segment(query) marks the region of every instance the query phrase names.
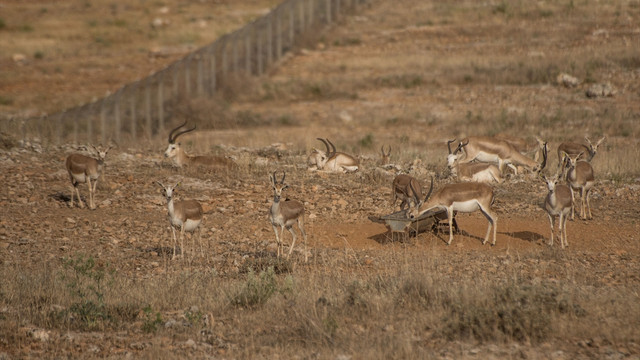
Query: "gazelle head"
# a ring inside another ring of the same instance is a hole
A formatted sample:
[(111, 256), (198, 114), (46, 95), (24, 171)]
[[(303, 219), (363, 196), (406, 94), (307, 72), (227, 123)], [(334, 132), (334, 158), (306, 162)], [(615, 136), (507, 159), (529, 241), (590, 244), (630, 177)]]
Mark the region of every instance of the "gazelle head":
[(99, 163), (103, 163), (105, 160), (107, 154), (112, 147), (111, 145), (104, 150), (101, 150), (100, 148), (93, 145), (91, 145), (91, 146), (95, 152)]
[(447, 141), (448, 152), (447, 161), (448, 166), (451, 170), (456, 164), (457, 159), (458, 161), (458, 154), (463, 147), (467, 145), (468, 145), (469, 141), (468, 138), (466, 142), (461, 142), (459, 143), (457, 148), (453, 151), (452, 152), (450, 144), (456, 141), (456, 139), (454, 139), (452, 140)]
[(589, 155), (588, 157), (589, 161), (596, 155), (598, 147), (601, 145), (604, 140), (605, 140), (606, 136), (603, 136), (602, 138), (598, 140), (595, 144), (592, 143), (589, 138), (585, 137), (586, 142), (587, 140), (588, 145)]
[(542, 154), (543, 158), (541, 163), (540, 164), (535, 166), (532, 171), (534, 173), (540, 174), (545, 167), (547, 162), (548, 149), (547, 144), (547, 143), (539, 139), (538, 140), (539, 144), (542, 144)]
[(336, 154), (336, 149), (332, 142), (331, 141), (327, 139), (318, 138), (316, 139), (322, 142), (323, 142), (326, 148), (326, 151), (323, 155), (319, 150), (318, 154), (320, 155), (316, 158), (316, 165), (318, 169), (322, 170), (326, 164), (328, 160)]
[(388, 150), (389, 151), (385, 152), (384, 144), (382, 147), (381, 145), (381, 159), (380, 161), (382, 165), (389, 164), (390, 162), (391, 147), (389, 144), (388, 149)]
[(557, 184), (559, 182), (561, 173), (556, 173), (556, 174), (550, 177), (548, 177), (542, 174), (539, 175), (542, 179), (547, 185), (547, 187), (550, 193), (554, 192)]
[(423, 200), (419, 199), (417, 195), (418, 193), (414, 187), (412, 183), (409, 184), (413, 194), (414, 194), (414, 201), (409, 203), (409, 209), (407, 212), (407, 218), (414, 219), (420, 215), (420, 209), (429, 199), (432, 193), (433, 189), (434, 181), (432, 176), (431, 178), (431, 182), (429, 190), (427, 194)]
[(282, 195), (282, 191), (283, 191), (289, 187), (288, 185), (284, 183), (285, 178), (286, 174), (283, 170), (283, 175), (281, 180), (278, 182), (276, 178), (276, 171), (274, 171), (273, 174), (270, 174), (270, 180), (274, 193), (274, 202), (277, 202), (276, 203), (280, 201)]
[(564, 158), (566, 159), (567, 163), (566, 162), (567, 168), (568, 169), (570, 169), (575, 167), (577, 162), (584, 153), (585, 152), (580, 152), (580, 153), (573, 156), (570, 155), (566, 153), (564, 153)]
[(190, 132), (196, 129), (196, 126), (190, 129), (183, 130), (176, 133), (177, 130), (185, 126), (187, 122), (185, 121), (184, 123), (175, 128), (169, 133), (168, 142), (169, 144), (164, 154), (168, 158), (172, 158), (176, 156), (180, 150), (180, 143), (175, 142), (177, 138), (181, 135), (185, 133)]
[(164, 195), (169, 203), (172, 200), (173, 196), (173, 191), (180, 185), (180, 181), (174, 185), (168, 184), (170, 185), (165, 185), (158, 181), (154, 181), (163, 188), (163, 197)]

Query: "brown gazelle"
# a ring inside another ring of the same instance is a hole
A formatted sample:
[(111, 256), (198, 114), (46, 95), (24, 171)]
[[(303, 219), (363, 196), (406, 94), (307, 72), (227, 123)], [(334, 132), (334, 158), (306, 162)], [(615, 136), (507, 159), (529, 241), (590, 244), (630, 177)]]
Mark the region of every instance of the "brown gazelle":
[(597, 152), (598, 148), (602, 143), (606, 137), (603, 136), (602, 138), (598, 140), (594, 145), (589, 138), (585, 137), (587, 144), (578, 143), (574, 142), (564, 142), (559, 145), (557, 150), (558, 158), (558, 167), (562, 167), (568, 165), (564, 156), (564, 154), (568, 154), (570, 156), (574, 156), (579, 154), (583, 154), (577, 160), (583, 160), (591, 162)]
[(462, 147), (465, 156), (459, 159), (461, 164), (472, 162), (474, 160), (483, 162), (498, 163), (498, 167), (502, 173), (505, 165), (513, 169), (517, 176), (517, 167), (521, 166), (534, 173), (539, 173), (546, 165), (546, 152), (543, 152), (543, 158), (541, 163), (538, 162), (522, 154), (518, 151), (508, 142), (504, 140), (496, 138), (484, 136), (471, 136), (462, 140), (459, 144), (467, 144)]
[(335, 147), (331, 141), (327, 139), (316, 138), (325, 144), (326, 148), (325, 156), (319, 157), (316, 164), (318, 169), (336, 172), (350, 172), (357, 171), (359, 167), (359, 161), (352, 156), (341, 152), (337, 152)]
[(381, 165), (386, 165), (390, 163), (391, 147), (389, 144), (388, 149), (385, 153), (385, 149), (384, 145), (382, 145), (380, 151), (381, 149), (381, 157), (379, 163)]
[(572, 194), (568, 185), (562, 184), (558, 184), (560, 177), (560, 173), (556, 173), (556, 175), (550, 178), (542, 176), (547, 185), (548, 193), (545, 199), (544, 207), (547, 212), (549, 218), (551, 231), (550, 236), (550, 245), (552, 246), (554, 242), (554, 225), (555, 217), (558, 216), (558, 230), (560, 234), (560, 239), (562, 248), (568, 246), (566, 230), (566, 222), (572, 208)]
[(531, 142), (526, 139), (505, 134), (500, 134), (495, 136), (496, 138), (501, 139), (506, 141), (510, 144), (518, 151), (523, 155), (527, 156), (533, 153), (534, 156), (533, 159), (538, 162), (541, 157), (547, 142), (536, 136), (535, 138), (536, 142), (535, 143)]
[(407, 215), (409, 219), (414, 219), (431, 210), (446, 210), (448, 216), (449, 226), (449, 239), (447, 243), (449, 246), (453, 239), (453, 216), (455, 212), (471, 213), (480, 210), (490, 223), (485, 237), (482, 244), (485, 244), (488, 240), (493, 227), (493, 240), (492, 245), (496, 244), (497, 220), (497, 216), (493, 213), (491, 209), (494, 199), (493, 189), (488, 185), (484, 183), (471, 182), (448, 184), (439, 189), (431, 198), (430, 196), (433, 190), (433, 179), (432, 177), (430, 189), (424, 200), (415, 199), (415, 204), (411, 204)]
[(84, 204), (80, 196), (78, 185), (80, 183), (87, 183), (89, 192), (89, 209), (96, 209), (94, 197), (98, 179), (101, 174), (106, 155), (112, 147), (110, 146), (103, 151), (91, 145), (98, 158), (91, 157), (80, 154), (70, 154), (66, 159), (65, 165), (69, 175), (72, 184), (71, 193), (71, 200), (68, 206), (73, 207), (74, 199), (74, 191), (78, 198), (78, 203), (80, 208), (84, 208)]
[[(292, 235), (292, 242), (288, 252), (287, 257), (291, 255), (297, 238), (292, 226), (296, 223), (303, 236), (305, 244), (304, 257), (307, 262), (307, 236), (304, 227), (304, 216), (305, 210), (304, 206), (301, 202), (296, 200), (282, 199), (282, 192), (289, 187), (284, 181), (287, 174), (283, 172), (282, 179), (278, 182), (276, 179), (276, 172), (269, 176), (273, 190), (274, 196), (269, 215), (270, 221), (276, 236), (277, 246), (277, 255), (278, 259), (284, 253), (283, 244), (284, 229), (286, 228)], [(278, 227), (280, 227), (280, 233), (278, 233)]]
[(452, 175), (460, 181), (467, 181), (488, 183), (492, 183), (494, 182), (500, 184), (504, 181), (502, 174), (496, 165), (489, 163), (482, 162), (468, 163), (460, 164), (458, 152), (469, 143), (467, 142), (459, 144), (455, 151), (452, 152), (450, 144), (456, 141), (455, 139), (447, 142), (448, 151), (447, 162)]
[[(592, 188), (595, 182), (594, 173), (593, 169), (590, 163), (584, 160), (577, 160), (582, 156), (582, 152), (573, 156), (565, 155), (568, 160), (566, 179), (571, 188), (572, 202), (571, 219), (574, 220), (575, 206), (575, 199), (574, 190), (579, 190), (581, 198), (581, 208), (580, 217), (583, 219), (592, 219), (589, 197)], [(585, 208), (585, 202), (586, 204), (586, 211)]]
[[(176, 235), (175, 228), (180, 228), (180, 246), (183, 259), (186, 252), (184, 246), (184, 242), (185, 232), (192, 233), (192, 239), (195, 234), (196, 229), (200, 230), (200, 225), (203, 219), (203, 210), (201, 204), (195, 200), (190, 200), (174, 201), (174, 191), (180, 184), (179, 182), (174, 185), (165, 185), (157, 181), (155, 182), (163, 188), (163, 193), (167, 200), (168, 216), (172, 232), (173, 246), (173, 259), (176, 255)], [(201, 238), (197, 240), (201, 243)], [(202, 246), (200, 243), (201, 251), (202, 253)]]
[(235, 162), (228, 158), (221, 156), (196, 156), (187, 154), (179, 142), (176, 143), (177, 138), (181, 135), (196, 130), (196, 125), (192, 128), (179, 131), (178, 130), (186, 125), (186, 121), (184, 123), (170, 131), (168, 139), (169, 144), (164, 154), (166, 158), (172, 159), (175, 164), (179, 167), (193, 165), (200, 165), (210, 167), (231, 167), (235, 166)]
[(398, 199), (401, 199), (400, 208), (403, 211), (413, 200), (422, 198), (422, 187), (418, 180), (411, 176), (406, 174), (400, 174), (395, 177), (392, 183), (392, 206), (394, 207)]

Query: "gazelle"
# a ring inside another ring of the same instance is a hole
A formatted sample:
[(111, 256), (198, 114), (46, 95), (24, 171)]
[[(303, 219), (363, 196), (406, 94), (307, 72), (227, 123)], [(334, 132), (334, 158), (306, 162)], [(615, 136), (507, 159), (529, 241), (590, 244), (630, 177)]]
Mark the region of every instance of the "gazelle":
[(516, 174), (518, 173), (517, 167), (521, 166), (535, 173), (539, 173), (546, 165), (547, 156), (546, 151), (543, 151), (543, 161), (540, 163), (522, 154), (505, 140), (484, 136), (472, 136), (464, 139), (459, 143), (463, 145), (462, 150), (466, 155), (458, 161), (462, 164), (468, 163), (475, 160), (485, 162), (498, 163), (498, 167), (502, 173), (505, 165), (513, 169)]
[[(581, 198), (581, 210), (580, 215), (581, 219), (592, 219), (589, 198), (590, 192), (595, 182), (594, 171), (590, 163), (584, 160), (579, 160), (583, 153), (578, 153), (580, 154), (570, 156), (566, 155), (568, 162), (567, 173), (566, 178), (571, 190), (572, 202), (571, 219), (574, 220), (575, 206), (575, 199), (574, 190), (579, 190)], [(585, 209), (585, 202), (586, 204), (586, 212)]]
[(454, 140), (447, 141), (448, 152), (447, 163), (452, 175), (458, 178), (459, 181), (467, 181), (487, 183), (491, 183), (495, 182), (501, 184), (504, 180), (500, 171), (494, 164), (481, 162), (475, 163), (465, 163), (461, 164), (458, 157), (458, 152), (469, 143), (468, 142), (459, 144), (455, 151), (452, 152), (450, 144), (456, 141)]
[(319, 170), (325, 169), (329, 171), (340, 172), (357, 171), (359, 167), (359, 161), (352, 156), (341, 152), (336, 152), (335, 146), (328, 139), (316, 138), (325, 144), (326, 148), (325, 156), (320, 156), (316, 164)]
[[(174, 185), (165, 185), (157, 181), (155, 182), (163, 188), (163, 193), (167, 200), (168, 216), (172, 232), (173, 246), (173, 254), (172, 258), (176, 258), (176, 235), (175, 228), (180, 228), (180, 239), (181, 253), (184, 259), (185, 250), (184, 243), (185, 232), (192, 233), (192, 239), (196, 229), (200, 230), (199, 226), (203, 219), (203, 210), (201, 204), (195, 200), (189, 200), (175, 201), (173, 195), (174, 190), (181, 184), (179, 182)], [(201, 251), (202, 253), (202, 245), (200, 242)], [(200, 237), (200, 232), (197, 237)]]
[(406, 174), (400, 174), (395, 177), (392, 183), (392, 205), (395, 209), (395, 204), (398, 199), (401, 199), (400, 209), (403, 210), (416, 198), (422, 198), (422, 187), (418, 180), (411, 176)]
[(536, 142), (535, 144), (530, 142), (523, 138), (507, 135), (505, 134), (495, 135), (496, 138), (507, 141), (510, 144), (519, 152), (524, 155), (527, 156), (533, 153), (535, 161), (539, 161), (542, 154), (544, 148), (547, 142), (536, 136), (535, 138)]
[(74, 190), (78, 198), (78, 204), (80, 208), (84, 208), (84, 204), (80, 196), (78, 185), (80, 183), (87, 183), (89, 192), (89, 208), (93, 210), (96, 206), (94, 200), (94, 196), (97, 185), (98, 179), (101, 174), (105, 159), (107, 154), (112, 147), (110, 146), (103, 151), (91, 145), (98, 158), (91, 157), (80, 154), (70, 154), (66, 159), (65, 166), (69, 174), (72, 185), (71, 192), (71, 200), (68, 206), (73, 207), (74, 199)]
[(385, 150), (384, 146), (385, 145), (381, 146), (381, 157), (379, 163), (381, 165), (386, 165), (390, 163), (391, 147), (389, 144), (388, 149), (386, 153)]
[(545, 199), (544, 207), (547, 212), (549, 218), (551, 234), (550, 235), (550, 245), (553, 246), (554, 240), (554, 221), (556, 216), (558, 216), (558, 230), (560, 234), (560, 239), (562, 248), (568, 246), (566, 230), (566, 222), (573, 206), (573, 201), (572, 192), (568, 185), (562, 184), (558, 184), (560, 177), (560, 173), (556, 173), (556, 175), (550, 178), (543, 175), (542, 177), (546, 183), (549, 191)]
[(173, 160), (173, 161), (178, 167), (194, 165), (199, 165), (211, 167), (232, 167), (236, 165), (234, 161), (228, 158), (220, 156), (196, 156), (187, 154), (179, 142), (176, 143), (177, 138), (181, 135), (196, 130), (196, 125), (192, 128), (180, 131), (176, 133), (176, 131), (186, 125), (186, 120), (183, 124), (171, 130), (168, 139), (169, 144), (164, 154), (165, 157)]
[[(281, 199), (283, 191), (289, 187), (284, 181), (287, 174), (283, 172), (282, 179), (278, 182), (276, 179), (276, 172), (269, 176), (274, 194), (274, 196), (269, 215), (270, 221), (276, 236), (277, 246), (277, 257), (279, 258), (284, 252), (282, 241), (285, 227), (292, 235), (293, 239), (286, 257), (291, 256), (297, 237), (292, 227), (296, 222), (303, 236), (305, 244), (305, 263), (307, 260), (307, 236), (304, 227), (304, 217), (305, 209), (303, 204), (297, 200)], [(280, 228), (280, 235), (278, 232), (278, 225)]]
[(567, 154), (570, 156), (574, 156), (578, 154), (582, 153), (578, 160), (584, 160), (588, 162), (591, 162), (597, 152), (598, 147), (602, 144), (606, 137), (604, 136), (594, 144), (593, 144), (588, 137), (584, 137), (588, 144), (584, 144), (573, 142), (564, 142), (559, 145), (557, 150), (558, 158), (558, 168), (566, 166), (566, 162), (565, 158), (563, 154)]
[(471, 182), (448, 184), (439, 189), (431, 198), (430, 196), (433, 190), (433, 179), (432, 177), (430, 189), (424, 200), (415, 197), (415, 204), (411, 204), (407, 215), (409, 219), (414, 219), (431, 210), (436, 209), (446, 210), (448, 216), (449, 226), (449, 239), (446, 245), (450, 245), (453, 239), (453, 216), (454, 212), (472, 213), (479, 209), (490, 223), (483, 243), (483, 246), (488, 240), (493, 227), (493, 240), (492, 245), (496, 244), (497, 220), (497, 216), (490, 210), (494, 200), (494, 194), (492, 188), (488, 185), (483, 183)]

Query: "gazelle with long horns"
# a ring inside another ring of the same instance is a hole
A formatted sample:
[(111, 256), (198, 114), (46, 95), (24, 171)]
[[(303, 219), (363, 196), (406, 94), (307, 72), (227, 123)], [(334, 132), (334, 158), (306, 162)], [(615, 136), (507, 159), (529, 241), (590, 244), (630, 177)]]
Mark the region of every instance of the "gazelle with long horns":
[(460, 144), (464, 144), (461, 149), (465, 156), (459, 159), (461, 164), (469, 163), (475, 160), (483, 162), (498, 163), (498, 167), (503, 174), (506, 165), (513, 169), (516, 174), (518, 173), (517, 167), (521, 166), (534, 173), (540, 173), (546, 165), (547, 157), (547, 153), (544, 149), (542, 162), (540, 163), (522, 154), (506, 141), (501, 139), (484, 136), (471, 136), (461, 140)]
[(566, 225), (567, 219), (571, 211), (573, 202), (572, 197), (572, 193), (568, 185), (562, 184), (557, 184), (561, 177), (560, 173), (556, 173), (553, 177), (549, 178), (543, 175), (542, 176), (547, 185), (548, 191), (549, 191), (545, 199), (544, 207), (548, 215), (550, 223), (550, 245), (552, 246), (554, 242), (554, 225), (555, 217), (558, 216), (558, 230), (560, 234), (561, 248), (568, 246), (566, 230)]
[(177, 131), (188, 123), (186, 121), (182, 124), (170, 131), (168, 139), (169, 144), (164, 154), (166, 158), (172, 159), (175, 164), (179, 167), (193, 165), (199, 165), (211, 167), (231, 167), (235, 166), (235, 162), (228, 158), (220, 156), (206, 156), (196, 155), (196, 156), (187, 154), (179, 142), (175, 143), (178, 137), (184, 134), (195, 130), (197, 126), (183, 130)]
[(422, 198), (422, 187), (418, 180), (411, 176), (406, 174), (400, 174), (395, 177), (392, 183), (392, 205), (393, 207), (399, 198), (401, 200), (400, 207), (401, 210), (405, 210), (406, 207), (410, 206), (411, 201), (413, 201), (417, 198)]
[(487, 219), (489, 223), (488, 229), (485, 237), (482, 243), (484, 245), (488, 240), (493, 227), (493, 240), (492, 245), (496, 244), (497, 221), (497, 217), (491, 209), (494, 199), (493, 189), (488, 185), (484, 183), (470, 182), (451, 184), (446, 185), (441, 188), (431, 197), (433, 189), (433, 179), (432, 177), (430, 188), (428, 193), (424, 199), (415, 198), (415, 204), (411, 204), (406, 216), (411, 219), (418, 218), (423, 214), (431, 210), (446, 210), (448, 216), (449, 226), (449, 239), (446, 245), (450, 245), (453, 239), (453, 218), (454, 212), (470, 213), (480, 210)]
[[(269, 217), (276, 237), (277, 245), (277, 257), (279, 258), (284, 252), (283, 243), (284, 229), (286, 228), (292, 235), (292, 242), (288, 252), (287, 257), (291, 255), (297, 238), (295, 231), (293, 229), (293, 225), (297, 223), (297, 225), (304, 238), (305, 246), (304, 254), (306, 263), (308, 257), (307, 250), (307, 236), (304, 227), (304, 216), (305, 210), (304, 206), (301, 202), (296, 200), (282, 199), (282, 192), (290, 186), (284, 183), (286, 175), (284, 172), (281, 180), (278, 182), (276, 178), (276, 171), (269, 176), (273, 191), (274, 196), (270, 210)], [(280, 227), (280, 233), (278, 233), (278, 227)]]
[(587, 144), (578, 143), (574, 142), (564, 142), (559, 145), (557, 150), (558, 158), (558, 168), (563, 167), (567, 165), (565, 156), (562, 154), (566, 154), (569, 156), (573, 156), (581, 154), (578, 160), (585, 160), (583, 161), (591, 162), (597, 152), (599, 146), (602, 144), (606, 137), (604, 136), (598, 140), (594, 145), (589, 138), (585, 137)]
[[(190, 200), (174, 201), (174, 191), (180, 184), (179, 182), (174, 185), (165, 185), (157, 181), (155, 182), (163, 188), (163, 193), (167, 201), (168, 216), (172, 232), (173, 246), (173, 254), (172, 258), (176, 258), (176, 245), (177, 241), (175, 228), (180, 228), (180, 247), (183, 258), (185, 253), (184, 242), (185, 232), (192, 233), (192, 239), (197, 228), (200, 232), (200, 225), (203, 219), (203, 209), (200, 203), (195, 200)], [(199, 239), (201, 251), (202, 253), (202, 248), (201, 239)], [(198, 237), (202, 235), (199, 232)]]
[(329, 139), (316, 138), (325, 144), (326, 150), (325, 155), (317, 158), (316, 166), (320, 170), (324, 170), (338, 172), (350, 172), (357, 171), (359, 167), (359, 161), (352, 156), (341, 152), (337, 152), (335, 146)]
[(574, 191), (580, 190), (581, 202), (581, 208), (580, 215), (581, 219), (592, 219), (589, 197), (592, 188), (595, 183), (594, 172), (593, 168), (590, 163), (584, 160), (579, 160), (583, 153), (578, 153), (580, 154), (569, 156), (570, 155), (565, 155), (568, 160), (566, 179), (571, 189), (572, 201), (571, 219), (574, 220), (575, 208), (575, 198)]
[(471, 182), (493, 183), (494, 182), (500, 184), (504, 181), (502, 174), (496, 165), (489, 163), (482, 162), (468, 163), (460, 164), (458, 152), (469, 143), (460, 143), (456, 149), (452, 152), (450, 144), (456, 141), (454, 140), (456, 139), (447, 141), (448, 152), (447, 163), (452, 175), (460, 181)]
[(80, 154), (70, 154), (66, 159), (65, 166), (68, 172), (72, 184), (71, 193), (71, 198), (69, 206), (73, 208), (74, 198), (74, 190), (78, 198), (78, 204), (80, 208), (84, 208), (84, 204), (80, 196), (78, 185), (80, 183), (87, 183), (89, 192), (89, 208), (93, 210), (96, 208), (94, 197), (99, 176), (100, 177), (105, 160), (107, 154), (112, 147), (111, 145), (104, 151), (97, 148), (91, 145), (98, 158), (95, 158)]

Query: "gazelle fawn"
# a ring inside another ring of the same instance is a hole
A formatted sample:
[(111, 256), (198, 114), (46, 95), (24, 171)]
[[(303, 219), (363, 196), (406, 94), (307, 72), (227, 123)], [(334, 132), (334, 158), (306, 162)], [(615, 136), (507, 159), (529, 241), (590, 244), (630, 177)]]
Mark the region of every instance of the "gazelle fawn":
[[(277, 245), (277, 255), (278, 259), (284, 253), (283, 244), (284, 229), (286, 228), (292, 235), (292, 241), (287, 256), (288, 258), (293, 251), (295, 243), (297, 239), (296, 233), (293, 229), (293, 225), (297, 223), (297, 225), (304, 238), (305, 246), (304, 254), (306, 263), (308, 258), (307, 249), (307, 236), (304, 227), (304, 216), (305, 210), (304, 206), (300, 201), (294, 200), (282, 199), (282, 193), (289, 187), (285, 182), (286, 173), (284, 173), (279, 183), (276, 179), (276, 171), (269, 176), (273, 191), (273, 199), (269, 215), (272, 226), (275, 233)], [(278, 233), (278, 227), (280, 227), (280, 233)]]
[(454, 212), (470, 213), (480, 210), (487, 219), (489, 223), (488, 229), (486, 235), (482, 244), (485, 244), (488, 240), (493, 227), (493, 240), (492, 245), (496, 244), (497, 221), (497, 217), (491, 209), (494, 199), (493, 189), (488, 185), (484, 183), (468, 182), (462, 183), (448, 184), (439, 189), (431, 198), (430, 196), (433, 190), (433, 180), (432, 178), (430, 189), (424, 200), (415, 197), (415, 204), (411, 204), (410, 209), (407, 213), (409, 219), (414, 219), (431, 210), (446, 210), (448, 216), (449, 226), (449, 238), (447, 245), (451, 244), (453, 237), (453, 218)]
[(592, 188), (595, 182), (594, 171), (590, 163), (584, 160), (579, 160), (582, 153), (571, 156), (565, 156), (568, 160), (566, 179), (570, 186), (573, 204), (571, 212), (571, 219), (574, 220), (575, 206), (575, 198), (574, 191), (580, 190), (581, 202), (581, 208), (580, 215), (581, 219), (592, 219), (589, 196)]
[[(176, 258), (176, 235), (175, 228), (180, 228), (180, 241), (181, 253), (184, 259), (185, 250), (184, 243), (185, 232), (192, 233), (192, 239), (196, 230), (199, 231), (198, 237), (200, 237), (200, 225), (203, 219), (203, 210), (201, 204), (195, 200), (190, 200), (174, 201), (174, 190), (181, 184), (169, 185), (165, 185), (157, 181), (155, 182), (163, 188), (163, 193), (167, 201), (168, 216), (172, 232), (173, 246), (173, 254), (172, 258)], [(202, 253), (201, 239), (199, 239), (201, 250)]]
[(559, 145), (557, 150), (558, 158), (558, 167), (568, 166), (566, 158), (564, 154), (567, 154), (569, 156), (575, 156), (581, 154), (577, 160), (584, 160), (588, 162), (591, 162), (597, 152), (598, 148), (606, 138), (605, 136), (598, 140), (594, 145), (589, 138), (585, 137), (587, 144), (578, 143), (574, 142), (564, 142)]
[(78, 198), (78, 204), (80, 208), (84, 208), (84, 204), (80, 196), (78, 185), (80, 183), (87, 183), (89, 192), (89, 208), (93, 210), (96, 208), (94, 196), (97, 185), (98, 179), (101, 174), (107, 154), (112, 147), (110, 146), (103, 151), (91, 145), (98, 158), (91, 157), (80, 154), (70, 154), (66, 159), (65, 166), (69, 174), (72, 186), (71, 191), (71, 198), (69, 206), (73, 208), (74, 198), (74, 191)]
[(550, 223), (550, 245), (552, 246), (554, 242), (554, 225), (555, 217), (558, 216), (558, 228), (562, 248), (568, 246), (566, 230), (566, 222), (572, 208), (572, 195), (571, 190), (568, 185), (558, 183), (560, 179), (560, 173), (556, 173), (553, 177), (549, 178), (543, 175), (542, 177), (547, 185), (548, 193), (545, 199), (544, 207), (548, 215)]

